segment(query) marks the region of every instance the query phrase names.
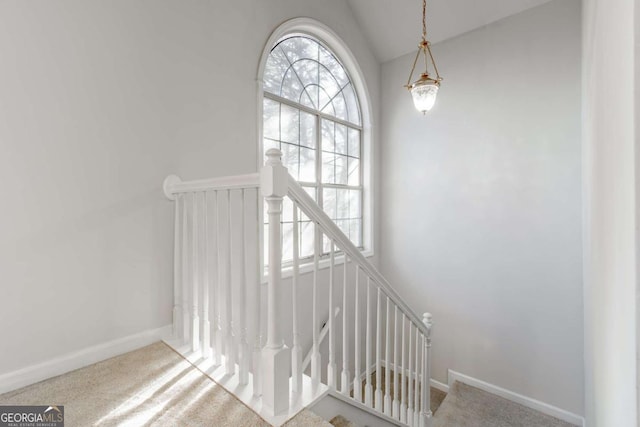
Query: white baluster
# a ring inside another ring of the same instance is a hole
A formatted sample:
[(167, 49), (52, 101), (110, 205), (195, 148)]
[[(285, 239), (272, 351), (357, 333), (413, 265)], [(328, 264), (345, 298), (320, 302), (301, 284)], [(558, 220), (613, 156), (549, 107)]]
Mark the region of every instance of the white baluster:
[(385, 346), (385, 380), (384, 403), (384, 414), (388, 416), (392, 416), (391, 405), (391, 395), (390, 391), (391, 381), (391, 374), (390, 351), (390, 321), (391, 323), (390, 316), (391, 311), (390, 308), (390, 300), (388, 296), (386, 298), (387, 302), (386, 307), (386, 323)]
[(263, 201), (258, 199), (257, 189), (245, 189), (245, 200), (252, 202), (245, 204), (245, 211), (246, 225), (245, 230), (246, 272), (245, 277), (250, 290), (251, 302), (247, 302), (249, 309), (252, 328), (251, 345), (253, 350), (252, 354), (253, 386), (253, 395), (257, 397), (261, 395), (262, 391), (260, 379), (261, 363), (261, 290), (261, 286), (259, 278), (262, 268), (260, 264), (259, 228), (264, 220), (260, 217), (259, 204)]
[(406, 347), (406, 325), (405, 323), (406, 317), (404, 313), (402, 313), (402, 366), (400, 371), (401, 373), (401, 396), (400, 419), (400, 423), (406, 423), (407, 403), (407, 377), (406, 372), (407, 368)]
[(376, 362), (376, 384), (374, 402), (374, 408), (380, 412), (383, 412), (383, 402), (382, 383), (381, 360), (382, 329), (381, 302), (381, 290), (379, 286), (377, 289), (377, 300), (376, 323), (376, 356), (375, 354)]
[(348, 312), (347, 305), (347, 271), (348, 261), (346, 253), (344, 254), (343, 275), (343, 289), (342, 316), (343, 354), (341, 380), (341, 391), (344, 395), (349, 396), (350, 388), (350, 376), (348, 368), (348, 344), (347, 313)]
[[(415, 426), (419, 426), (423, 423), (423, 419), (422, 415), (425, 410), (423, 399), (426, 393), (425, 384), (424, 382), (425, 370), (424, 364), (426, 359), (426, 354), (425, 347), (426, 343), (424, 335), (420, 332), (418, 341), (420, 350), (420, 357), (418, 363), (420, 367), (419, 371), (419, 376), (417, 381), (419, 382), (417, 404), (416, 417)], [(431, 384), (427, 383), (426, 387), (429, 388)]]
[(419, 388), (420, 372), (419, 374), (421, 364), (420, 363), (421, 360), (419, 356), (420, 345), (420, 341), (419, 339), (420, 335), (418, 327), (416, 325), (415, 338), (415, 359), (414, 394), (414, 420), (413, 425), (418, 427), (419, 423)]
[(224, 258), (225, 254), (223, 245), (224, 241), (222, 234), (224, 229), (225, 219), (223, 213), (223, 207), (221, 201), (222, 196), (220, 191), (216, 191), (213, 198), (215, 202), (214, 210), (215, 214), (215, 223), (213, 229), (214, 242), (213, 247), (215, 252), (214, 257), (216, 269), (214, 306), (215, 308), (214, 318), (215, 356), (214, 363), (217, 367), (222, 364), (222, 357), (225, 353), (226, 345), (226, 338), (225, 325), (223, 321), (223, 317), (225, 300), (226, 279)]
[(413, 367), (413, 363), (412, 359), (413, 351), (412, 329), (413, 323), (409, 320), (408, 330), (409, 328), (408, 339), (409, 343), (408, 360), (408, 392), (407, 407), (406, 422), (409, 426), (413, 426), (413, 380), (414, 376)]
[(178, 339), (181, 333), (182, 311), (182, 291), (181, 287), (182, 271), (182, 210), (183, 199), (182, 195), (176, 195), (174, 199), (174, 295), (173, 318), (173, 335), (174, 339)]
[(183, 319), (182, 324), (183, 330), (182, 337), (185, 344), (189, 342), (190, 332), (190, 301), (189, 294), (191, 287), (190, 279), (191, 277), (191, 266), (189, 260), (190, 245), (188, 220), (189, 214), (189, 201), (186, 194), (181, 195), (183, 212), (182, 217), (182, 281)]
[(246, 244), (246, 231), (245, 190), (242, 189), (240, 197), (241, 238), (239, 243), (240, 249), (240, 257), (241, 263), (239, 271), (240, 276), (239, 285), (239, 305), (238, 328), (240, 333), (239, 340), (239, 384), (244, 385), (248, 384), (248, 379), (250, 358), (249, 343), (248, 344), (246, 319), (247, 315), (247, 301), (246, 294), (247, 280), (246, 282), (247, 275), (246, 271), (248, 267), (247, 263), (245, 246)]
[(420, 427), (430, 427), (432, 423), (432, 412), (430, 408), (430, 380), (431, 376), (430, 372), (431, 350), (431, 332), (433, 324), (432, 319), (432, 315), (429, 313), (423, 313), (423, 323), (425, 324), (427, 331), (427, 335), (423, 337), (423, 357), (422, 364), (423, 368), (422, 375), (422, 404), (420, 420)]
[(228, 225), (228, 219), (227, 190), (221, 190), (217, 192), (217, 210), (218, 214), (217, 231), (218, 245), (217, 243), (218, 263), (218, 288), (219, 292), (218, 317), (218, 338), (220, 342), (219, 349), (220, 354), (225, 356), (224, 362), (225, 370), (228, 363), (228, 351), (230, 336), (228, 321), (229, 311), (227, 303), (227, 295), (229, 292), (229, 276), (228, 259), (231, 255), (228, 251), (228, 244), (227, 240), (230, 236)]
[(302, 393), (302, 349), (299, 341), (298, 320), (298, 300), (297, 289), (299, 285), (299, 233), (298, 210), (297, 204), (293, 201), (293, 266), (292, 289), (292, 321), (293, 337), (292, 360), (292, 391), (298, 393)]
[(199, 270), (199, 264), (198, 260), (199, 256), (198, 243), (199, 243), (198, 230), (198, 198), (196, 193), (192, 193), (193, 210), (192, 213), (192, 258), (191, 256), (192, 264), (192, 328), (191, 343), (192, 351), (194, 352), (198, 351), (200, 346), (199, 333), (199, 317), (198, 313), (199, 305), (199, 281), (200, 277)]
[(200, 230), (201, 250), (199, 259), (201, 260), (202, 281), (203, 301), (202, 344), (203, 348), (202, 353), (203, 358), (209, 358), (211, 355), (211, 327), (209, 317), (210, 311), (210, 294), (209, 271), (208, 255), (209, 251), (208, 215), (207, 196), (206, 192), (201, 192), (202, 205), (202, 217), (201, 221), (202, 229)]
[[(322, 237), (320, 233), (318, 224), (314, 224), (314, 234), (315, 238), (314, 243), (313, 272), (312, 297), (312, 318), (313, 348), (311, 359), (311, 368), (312, 386), (315, 391), (321, 380), (321, 355), (319, 349), (319, 330), (320, 326), (318, 316), (318, 300), (317, 296), (318, 292), (319, 249)], [(331, 317), (331, 312), (329, 316)]]
[(369, 407), (373, 407), (373, 388), (371, 384), (371, 310), (371, 299), (370, 294), (371, 282), (369, 277), (367, 277), (367, 295), (366, 324), (366, 363), (365, 370), (366, 374), (365, 397), (365, 405)]
[(215, 192), (209, 191), (206, 195), (207, 216), (206, 214), (207, 222), (206, 229), (207, 259), (208, 281), (210, 289), (210, 320), (211, 324), (210, 337), (210, 341), (212, 349), (213, 362), (214, 366), (219, 366), (221, 358), (218, 336), (218, 306), (219, 302), (218, 281), (217, 250), (217, 205)]
[(235, 375), (236, 361), (236, 338), (234, 329), (233, 312), (233, 285), (232, 287), (233, 277), (231, 264), (232, 248), (232, 232), (231, 219), (232, 215), (231, 194), (231, 190), (226, 190), (227, 214), (227, 245), (226, 268), (227, 273), (225, 293), (225, 310), (226, 314), (225, 325), (226, 332), (225, 371), (227, 375)]
[(278, 317), (280, 311), (279, 302), (282, 289), (281, 277), (282, 263), (282, 240), (281, 229), (282, 201), (287, 192), (288, 174), (287, 170), (282, 164), (280, 150), (270, 148), (267, 152), (267, 161), (261, 173), (261, 190), (268, 204), (269, 228), (269, 256), (267, 310), (267, 342), (262, 354), (262, 375), (263, 389), (262, 400), (263, 404), (268, 411), (275, 415), (287, 410), (289, 406), (289, 374), (291, 366), (291, 354), (282, 337), (281, 324)]
[(334, 311), (334, 275), (335, 253), (335, 245), (333, 241), (331, 241), (330, 248), (330, 255), (329, 300), (329, 311), (328, 309), (329, 316), (328, 320), (329, 338), (329, 361), (327, 369), (327, 376), (328, 386), (333, 389), (336, 389), (337, 375), (335, 357), (335, 325), (333, 313)]
[(360, 327), (359, 292), (359, 266), (355, 263), (355, 308), (354, 315), (355, 319), (354, 323), (355, 327), (354, 333), (355, 341), (355, 360), (354, 362), (355, 368), (353, 384), (353, 389), (354, 399), (361, 403), (362, 401), (362, 392), (361, 365), (360, 343), (361, 337)]
[(163, 188), (165, 196), (174, 203), (174, 261), (173, 270), (174, 274), (173, 281), (173, 297), (172, 324), (172, 339), (178, 340), (182, 332), (182, 312), (187, 309), (182, 304), (182, 253), (182, 210), (183, 198), (181, 193), (173, 193), (172, 187), (182, 182), (178, 176), (174, 175), (168, 175), (163, 182)]
[(392, 413), (392, 417), (399, 420), (399, 401), (398, 397), (400, 392), (398, 380), (401, 373), (399, 372), (398, 347), (398, 306), (394, 304), (394, 337), (393, 358), (394, 362), (393, 381), (393, 390)]

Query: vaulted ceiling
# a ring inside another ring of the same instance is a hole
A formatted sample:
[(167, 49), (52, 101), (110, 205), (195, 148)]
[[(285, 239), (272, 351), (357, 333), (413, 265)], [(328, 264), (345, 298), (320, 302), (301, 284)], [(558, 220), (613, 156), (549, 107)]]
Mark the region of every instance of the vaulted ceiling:
[[(416, 50), (422, 31), (422, 0), (347, 0), (365, 34), (369, 39), (379, 61), (384, 62)], [(433, 43), (448, 39), (547, 2), (548, 0), (427, 0), (427, 23), (428, 39)]]

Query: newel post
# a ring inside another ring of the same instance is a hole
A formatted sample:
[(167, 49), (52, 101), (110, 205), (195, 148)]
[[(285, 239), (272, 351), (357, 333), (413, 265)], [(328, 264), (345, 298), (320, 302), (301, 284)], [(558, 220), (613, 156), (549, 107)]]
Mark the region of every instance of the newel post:
[(432, 427), (432, 412), (430, 408), (430, 400), (431, 356), (431, 334), (433, 323), (431, 313), (423, 313), (423, 322), (427, 329), (427, 333), (424, 337), (424, 344), (422, 366), (422, 397), (420, 419), (420, 427)]
[(280, 303), (281, 292), (284, 292), (281, 279), (282, 250), (281, 229), (281, 222), (283, 198), (287, 193), (288, 173), (281, 161), (281, 151), (277, 149), (271, 149), (266, 152), (267, 159), (260, 176), (261, 191), (267, 203), (269, 223), (268, 232), (269, 257), (268, 264), (267, 315), (267, 329), (266, 344), (262, 351), (262, 393), (263, 405), (274, 415), (284, 412), (288, 409), (290, 396), (289, 389), (289, 376), (291, 365), (291, 358), (290, 349), (284, 344), (282, 328), (278, 321), (278, 316), (281, 310)]
[(181, 283), (182, 271), (183, 267), (182, 262), (182, 218), (184, 214), (183, 209), (184, 200), (172, 191), (173, 187), (182, 182), (178, 176), (174, 175), (168, 175), (163, 182), (163, 190), (166, 198), (174, 202), (174, 296), (172, 334), (174, 339), (180, 338), (182, 332), (180, 328), (183, 309), (186, 310), (186, 306), (182, 306), (181, 296), (183, 283)]

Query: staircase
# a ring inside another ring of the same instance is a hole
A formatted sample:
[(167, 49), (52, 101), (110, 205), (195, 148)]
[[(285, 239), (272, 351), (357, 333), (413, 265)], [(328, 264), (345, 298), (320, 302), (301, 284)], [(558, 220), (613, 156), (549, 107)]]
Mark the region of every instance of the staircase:
[[(280, 150), (272, 149), (267, 152), (267, 161), (260, 173), (185, 182), (172, 175), (165, 180), (164, 191), (175, 207), (173, 337), (167, 343), (271, 424), (279, 427), (305, 407), (345, 406), (350, 410), (375, 419), (378, 425), (431, 426), (430, 396), (431, 316), (426, 313), (421, 318), (412, 311), (387, 281), (312, 198), (289, 174), (282, 164)], [(313, 256), (301, 260), (300, 240), (305, 243), (312, 236)]]

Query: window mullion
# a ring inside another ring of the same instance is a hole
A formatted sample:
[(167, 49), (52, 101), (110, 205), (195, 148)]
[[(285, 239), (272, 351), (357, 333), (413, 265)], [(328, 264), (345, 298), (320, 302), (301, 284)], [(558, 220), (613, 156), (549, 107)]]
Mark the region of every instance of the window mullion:
[[(316, 197), (317, 202), (321, 209), (324, 209), (323, 202), (322, 170), (322, 153), (321, 144), (322, 140), (321, 129), (321, 118), (319, 114), (315, 114), (316, 130), (316, 180), (317, 184)], [(315, 240), (316, 250), (318, 254), (322, 255), (323, 250), (322, 243), (322, 234), (319, 227), (315, 227)]]
[(360, 125), (344, 120), (323, 112), (314, 109), (299, 103), (283, 97), (277, 95), (269, 92), (265, 92), (264, 95), (267, 98), (272, 100), (301, 110), (307, 112), (311, 114), (318, 115), (322, 118), (341, 124), (354, 129), (362, 131), (363, 127)]
[(365, 201), (364, 192), (364, 168), (365, 166), (363, 142), (363, 133), (361, 130), (359, 133), (359, 181), (361, 189), (360, 190), (360, 213), (359, 211), (360, 221), (359, 229), (360, 241), (357, 243), (364, 248), (364, 206)]

